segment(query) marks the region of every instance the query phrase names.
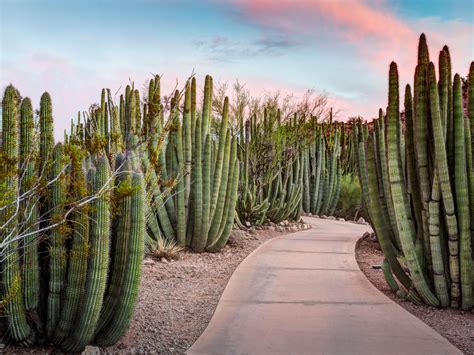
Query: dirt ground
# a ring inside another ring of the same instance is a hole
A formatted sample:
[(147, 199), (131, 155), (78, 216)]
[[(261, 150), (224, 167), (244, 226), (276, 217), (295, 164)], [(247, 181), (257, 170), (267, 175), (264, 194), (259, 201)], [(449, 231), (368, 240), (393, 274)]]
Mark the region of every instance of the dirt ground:
[(402, 300), (395, 295), (390, 289), (386, 283), (381, 269), (375, 269), (371, 266), (377, 265), (381, 265), (383, 260), (383, 255), (377, 242), (370, 237), (360, 240), (356, 248), (356, 258), (360, 268), (371, 282), (375, 286), (387, 296), (431, 327), (466, 354), (474, 354), (474, 313), (455, 309), (438, 309), (426, 306), (419, 306), (407, 301)]

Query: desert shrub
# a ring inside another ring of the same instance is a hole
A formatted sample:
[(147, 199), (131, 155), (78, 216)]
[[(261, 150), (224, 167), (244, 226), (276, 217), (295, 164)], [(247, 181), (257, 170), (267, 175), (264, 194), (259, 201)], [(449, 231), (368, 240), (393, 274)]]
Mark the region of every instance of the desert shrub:
[(361, 188), (359, 178), (355, 175), (349, 173), (341, 176), (340, 186), (340, 195), (336, 209), (335, 214), (337, 217), (341, 217), (350, 220), (356, 219), (363, 214), (363, 210), (361, 206)]
[(159, 259), (164, 258), (171, 260), (171, 259), (178, 260), (181, 254), (185, 249), (182, 247), (173, 240), (168, 240), (164, 238), (159, 238), (156, 244), (151, 253), (152, 256)]

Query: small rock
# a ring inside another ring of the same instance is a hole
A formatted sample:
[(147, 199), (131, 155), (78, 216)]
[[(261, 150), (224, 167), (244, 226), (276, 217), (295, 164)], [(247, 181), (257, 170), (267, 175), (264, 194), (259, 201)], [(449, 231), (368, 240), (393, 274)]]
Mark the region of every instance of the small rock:
[(326, 219), (330, 220), (334, 220), (335, 222), (336, 218), (337, 217), (331, 216), (330, 216)]
[(322, 219), (326, 219), (329, 218), (325, 215), (321, 215), (320, 218)]
[(251, 227), (251, 223), (247, 221), (246, 220), (245, 225), (248, 229), (249, 228)]
[(155, 263), (155, 261), (151, 259), (145, 259), (144, 264), (145, 265), (154, 265)]
[(98, 347), (92, 346), (86, 346), (84, 350), (81, 354), (88, 355), (96, 355), (100, 354), (100, 349)]
[(345, 219), (343, 218), (339, 218), (336, 220), (341, 221), (345, 221)]
[(370, 233), (368, 237), (369, 240), (373, 242), (376, 242), (377, 240), (375, 233)]
[(360, 217), (357, 221), (358, 224), (366, 224), (366, 222), (364, 218), (362, 217)]
[(162, 257), (160, 261), (163, 263), (167, 264), (168, 263), (170, 262), (164, 257)]

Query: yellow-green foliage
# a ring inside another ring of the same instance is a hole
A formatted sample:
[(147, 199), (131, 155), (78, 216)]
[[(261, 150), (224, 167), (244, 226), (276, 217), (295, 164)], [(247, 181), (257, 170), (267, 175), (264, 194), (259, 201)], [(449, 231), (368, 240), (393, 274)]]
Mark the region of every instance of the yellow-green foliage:
[(361, 189), (359, 179), (356, 175), (351, 175), (353, 174), (349, 173), (341, 176), (340, 185), (340, 195), (336, 209), (335, 214), (340, 217), (347, 219), (353, 219), (361, 210)]

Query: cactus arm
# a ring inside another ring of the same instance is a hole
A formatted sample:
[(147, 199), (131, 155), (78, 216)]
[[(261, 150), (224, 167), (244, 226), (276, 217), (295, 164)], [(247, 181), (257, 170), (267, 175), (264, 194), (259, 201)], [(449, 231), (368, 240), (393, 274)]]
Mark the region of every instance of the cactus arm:
[(434, 66), (431, 62), (429, 68), (429, 89), (432, 120), (431, 120), (434, 139), (435, 155), (435, 163), (440, 182), (442, 199), (444, 208), (447, 230), (449, 238), (449, 262), (451, 281), (451, 302), (453, 306), (458, 304), (460, 296), (459, 281), (459, 271), (458, 248), (459, 238), (457, 224), (457, 218), (455, 214), (454, 200), (452, 194), (449, 170), (442, 127), (442, 123), (439, 106), (439, 98)]
[[(113, 282), (119, 282), (118, 288), (114, 288), (117, 294), (107, 293), (105, 302), (112, 297), (116, 298), (114, 303), (104, 303), (105, 308), (102, 314), (108, 318), (106, 322), (99, 328), (95, 341), (99, 346), (106, 346), (114, 344), (125, 332), (129, 325), (137, 301), (144, 253), (145, 223), (144, 203), (145, 201), (145, 190), (143, 176), (139, 171), (133, 171), (131, 178), (131, 194), (123, 198), (121, 203), (122, 207), (122, 216), (118, 224), (116, 243), (116, 254), (113, 263), (112, 270), (113, 274), (119, 273), (118, 277), (110, 281)], [(112, 284), (109, 289), (112, 291)], [(123, 223), (127, 223), (126, 227)], [(113, 305), (114, 307), (108, 308)]]
[[(66, 225), (52, 229), (49, 236), (51, 245), (50, 252), (50, 261), (49, 266), (50, 270), (49, 289), (47, 304), (47, 336), (52, 339), (56, 326), (61, 314), (61, 297), (65, 286), (67, 266), (67, 258), (66, 239), (69, 229)], [(50, 186), (48, 193), (49, 205), (53, 221), (61, 219), (63, 214), (66, 197), (66, 182), (67, 176), (63, 176)], [(62, 168), (64, 153), (63, 144), (59, 143), (55, 146), (53, 153), (53, 165), (51, 171), (51, 177), (55, 177), (60, 176)]]
[(454, 144), (454, 180), (456, 209), (456, 213), (458, 218), (459, 238), (459, 253), (461, 292), (461, 306), (463, 310), (470, 310), (473, 304), (472, 259), (470, 224), (469, 197), (468, 178), (466, 158), (466, 147), (465, 140), (463, 106), (462, 100), (461, 81), (457, 73), (454, 78), (453, 96)]

